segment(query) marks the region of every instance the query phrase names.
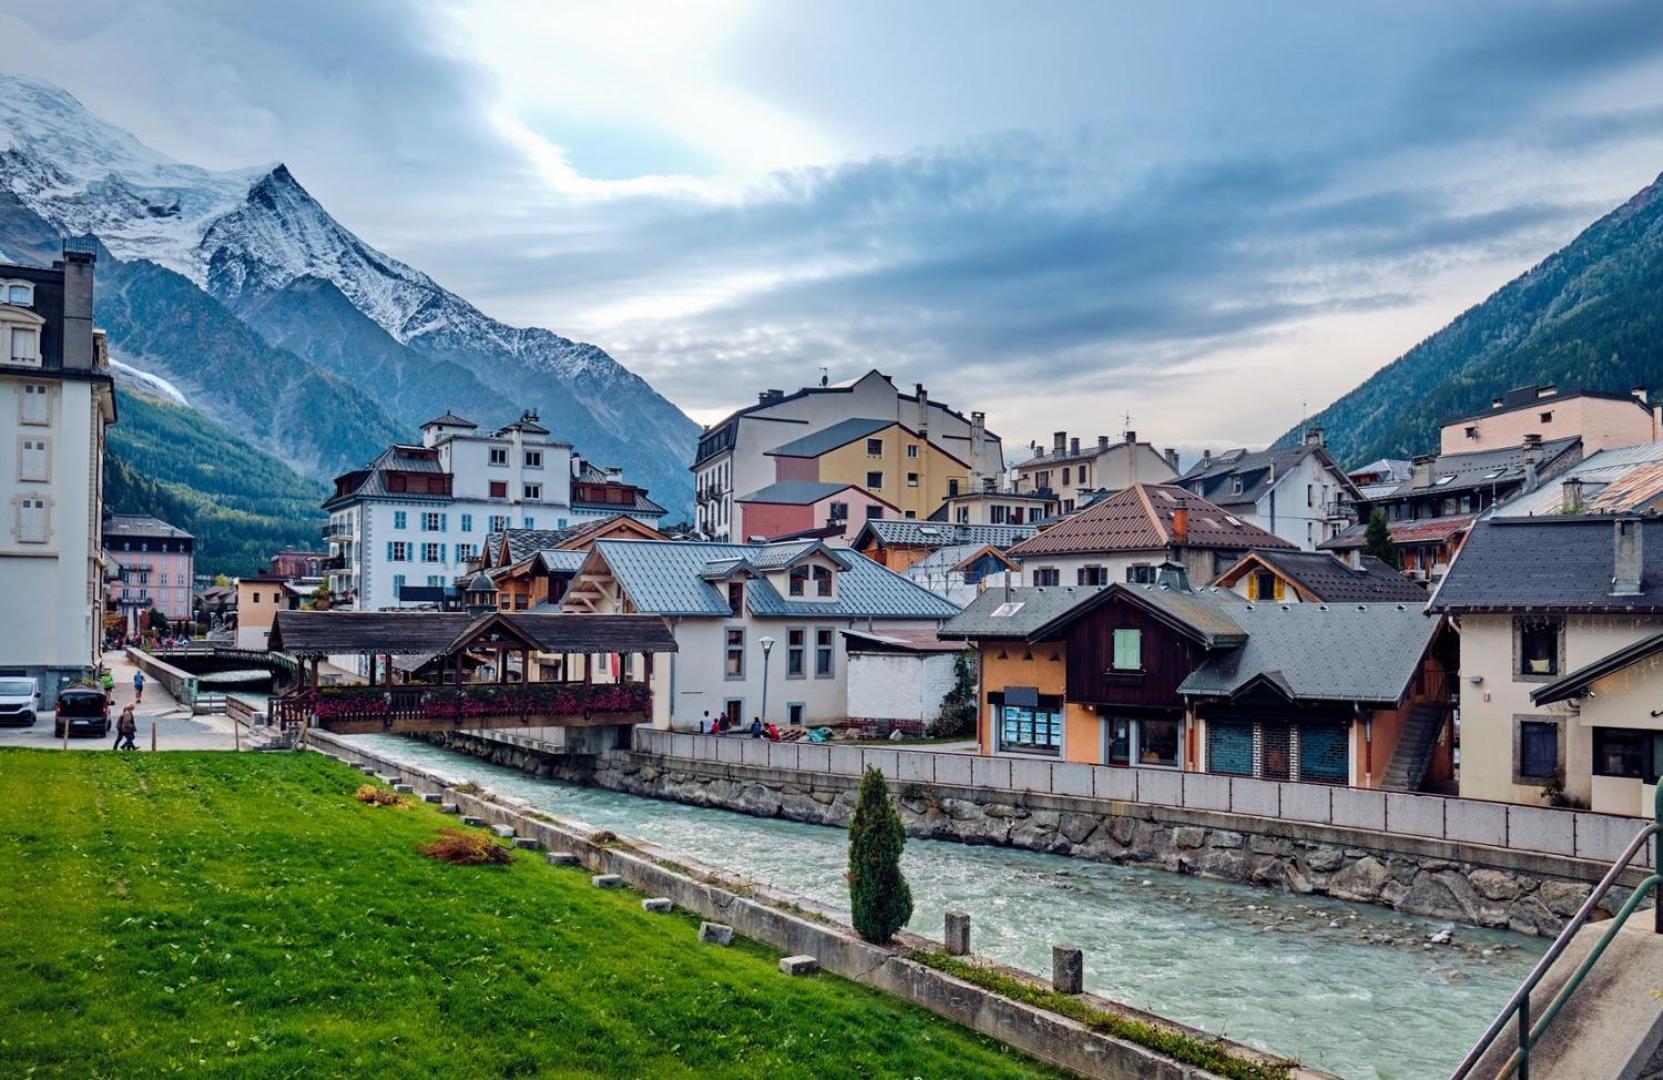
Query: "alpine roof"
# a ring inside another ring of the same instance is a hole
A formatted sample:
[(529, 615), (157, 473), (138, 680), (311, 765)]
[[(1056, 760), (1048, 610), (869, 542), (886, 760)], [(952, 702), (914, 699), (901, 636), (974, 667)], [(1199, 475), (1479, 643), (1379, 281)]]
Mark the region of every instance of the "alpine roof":
[[(1222, 506), (1251, 506), (1308, 457), (1316, 456), (1338, 476), (1345, 476), (1320, 445), (1301, 444), (1294, 446), (1268, 449), (1256, 452), (1239, 451), (1216, 457), (1204, 458), (1174, 482)], [(1240, 493), (1233, 491), (1233, 480), (1239, 477), (1243, 483)]]
[(1257, 561), (1294, 584), (1306, 600), (1327, 603), (1400, 601), (1424, 604), (1428, 596), (1424, 589), (1374, 556), (1361, 555), (1359, 568), (1354, 568), (1327, 552), (1254, 550), (1218, 577), (1218, 582), (1233, 584)]
[(1604, 449), (1593, 453), (1555, 475), (1553, 483), (1542, 485), (1533, 491), (1519, 495), (1496, 508), (1495, 516), (1518, 517), (1561, 513), (1563, 505), (1563, 482), (1574, 479), (1584, 483), (1584, 497), (1593, 497), (1605, 487), (1641, 466), (1663, 461), (1663, 441), (1626, 447)]
[[(1441, 517), (1389, 522), (1388, 531), (1394, 545), (1433, 543), (1443, 543), (1466, 531), (1477, 518), (1477, 514), (1462, 514)], [(1335, 536), (1318, 544), (1318, 549), (1323, 551), (1342, 550), (1362, 547), (1366, 539), (1367, 523), (1354, 523)]]
[(1527, 386), (1510, 389), (1488, 408), (1446, 418), (1438, 422), (1441, 427), (1508, 413), (1526, 408), (1541, 408), (1579, 397), (1628, 402), (1649, 412), (1649, 406), (1632, 393), (1591, 390), (1574, 387), (1569, 387), (1561, 391), (1555, 385)]
[(447, 653), (463, 646), (492, 620), (500, 620), (540, 651), (578, 653), (625, 651), (676, 652), (674, 636), (659, 617), (648, 615), (594, 615), (494, 612), (481, 616), (455, 612), (354, 612), (287, 610), (275, 614), (269, 641), (271, 650), (302, 656), (361, 653), (413, 656)]
[(816, 457), (854, 441), (871, 435), (893, 426), (900, 426), (896, 420), (875, 418), (857, 418), (846, 419), (819, 431), (779, 445), (766, 453), (771, 456), (798, 457)]
[(193, 539), (190, 533), (152, 516), (142, 515), (112, 514), (103, 519), (101, 533), (105, 539), (116, 537), (138, 538)]
[[(1426, 482), (1418, 485), (1412, 476), (1383, 498), (1399, 499), (1428, 494), (1503, 487), (1525, 480), (1527, 473), (1522, 445), (1487, 450), (1441, 455), (1431, 462)], [(1538, 476), (1545, 477), (1563, 470), (1579, 459), (1582, 442), (1578, 435), (1541, 443), (1537, 465)]]
[(1179, 694), (1192, 697), (1234, 697), (1257, 682), (1269, 682), (1292, 700), (1395, 704), (1401, 701), (1442, 621), (1425, 615), (1419, 605), (1387, 603), (1352, 604), (1250, 603), (1232, 607), (1231, 617), (1247, 635), (1241, 647), (1210, 653), (1178, 687)]
[(984, 590), (966, 609), (940, 630), (941, 637), (1040, 640), (1055, 636), (1068, 624), (1099, 606), (1120, 598), (1142, 607), (1200, 641), (1207, 649), (1240, 642), (1243, 633), (1232, 618), (1237, 598), (1224, 590), (1193, 590), (1172, 588), (1165, 585), (1117, 583), (1098, 587), (1033, 587)]
[(977, 560), (985, 554), (1012, 568), (1019, 569), (1019, 565), (1009, 558), (995, 545), (984, 543), (971, 543), (940, 547), (911, 565), (908, 570), (941, 573), (958, 569), (965, 563)]
[(477, 429), (479, 425), (447, 410), (444, 414), (423, 423), (420, 427), (425, 428), (431, 426), (441, 426), (462, 427), (472, 429)]
[(435, 497), (430, 493), (390, 492), (385, 480), (386, 472), (415, 473), (445, 475), (445, 469), (438, 459), (437, 451), (427, 447), (395, 443), (384, 450), (365, 467), (342, 474), (336, 481), (338, 488), (345, 482), (351, 486), (339, 493), (331, 495), (322, 505), (325, 510), (360, 498), (369, 497), (427, 501)]
[(1030, 634), (1105, 590), (1108, 586), (1068, 587), (1027, 587), (985, 589), (972, 602), (940, 628), (938, 635), (944, 638), (1025, 640)]
[(880, 633), (845, 628), (841, 633), (847, 640), (847, 647), (849, 652), (897, 652), (927, 654), (932, 653), (958, 653), (966, 647), (964, 642), (956, 640), (942, 640), (935, 631), (911, 631), (893, 630)]
[[(1604, 516), (1561, 516), (1528, 518), (1486, 518), (1475, 523), (1433, 597), (1428, 610), (1440, 612), (1663, 613), (1663, 519)], [(1639, 520), (1641, 532), (1642, 578), (1638, 595), (1612, 595), (1616, 521)]]
[(1181, 543), (1198, 548), (1294, 548), (1293, 544), (1239, 518), (1197, 494), (1176, 485), (1136, 484), (1067, 518), (1011, 549), (1013, 557), (1163, 549), (1174, 543), (1173, 522), (1176, 511), (1185, 510), (1188, 515), (1187, 537)]
[(884, 546), (899, 547), (938, 547), (968, 543), (986, 543), (1005, 549), (1034, 536), (1038, 530), (1033, 525), (979, 525), (900, 519), (868, 519), (852, 545), (859, 549), (868, 538)]
[(702, 542), (603, 540), (596, 543), (591, 557), (603, 561), (637, 610), (666, 615), (730, 616), (726, 595), (705, 576), (713, 563), (746, 563), (760, 570), (783, 568), (816, 552), (843, 566), (838, 576), (833, 599), (799, 599), (782, 596), (765, 577), (745, 582), (747, 608), (756, 617), (946, 619), (956, 614), (959, 608), (871, 560), (838, 552), (815, 540), (778, 544), (737, 544)]
[(633, 503), (620, 503), (600, 501), (591, 501), (574, 498), (570, 502), (574, 509), (600, 510), (629, 513), (640, 513), (652, 516), (662, 516), (668, 512), (664, 507), (648, 497), (647, 492), (635, 487)]
[(810, 505), (855, 486), (847, 483), (841, 483), (795, 480), (787, 480), (773, 483), (741, 497), (737, 501), (743, 503), (768, 503), (794, 505)]

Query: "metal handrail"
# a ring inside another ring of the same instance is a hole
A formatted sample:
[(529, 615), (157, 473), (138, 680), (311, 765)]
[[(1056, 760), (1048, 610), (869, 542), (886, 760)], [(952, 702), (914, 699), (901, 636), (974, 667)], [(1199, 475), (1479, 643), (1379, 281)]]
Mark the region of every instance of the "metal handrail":
[(1528, 1080), (1530, 1051), (1649, 890), (1654, 892), (1654, 930), (1663, 935), (1663, 874), (1653, 873), (1637, 885), (1608, 928), (1543, 1013), (1532, 1023), (1529, 997), (1649, 838), (1654, 841), (1653, 866), (1663, 870), (1663, 784), (1658, 784), (1654, 804), (1654, 820), (1637, 833), (1520, 986), (1453, 1073), (1451, 1080), (1466, 1079), (1516, 1015), (1519, 1028), (1519, 1047), (1496, 1075), (1505, 1078), (1517, 1071), (1522, 1080)]

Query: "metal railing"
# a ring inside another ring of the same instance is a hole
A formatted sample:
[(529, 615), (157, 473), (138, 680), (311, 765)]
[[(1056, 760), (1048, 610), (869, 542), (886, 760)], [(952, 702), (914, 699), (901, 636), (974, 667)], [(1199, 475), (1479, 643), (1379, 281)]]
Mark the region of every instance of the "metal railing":
[(1638, 884), (1585, 958), (1539, 1016), (1532, 1021), (1531, 995), (1648, 839), (1654, 843), (1653, 866), (1663, 866), (1663, 783), (1657, 789), (1653, 821), (1638, 832), (1537, 964), (1452, 1075), (1452, 1080), (1465, 1080), (1516, 1017), (1519, 1047), (1496, 1074), (1501, 1079), (1515, 1074), (1522, 1080), (1529, 1080), (1530, 1052), (1649, 891), (1654, 893), (1654, 931), (1663, 935), (1663, 875), (1654, 872)]

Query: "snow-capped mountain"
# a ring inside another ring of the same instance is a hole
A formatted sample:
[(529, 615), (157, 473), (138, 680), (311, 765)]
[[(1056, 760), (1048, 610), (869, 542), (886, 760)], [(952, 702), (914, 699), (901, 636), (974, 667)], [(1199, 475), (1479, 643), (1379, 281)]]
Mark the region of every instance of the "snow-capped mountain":
[[(689, 502), (691, 482), (686, 470), (698, 429), (691, 420), (601, 349), (539, 328), (515, 328), (495, 320), (419, 271), (374, 249), (336, 221), (282, 165), (218, 173), (172, 160), (95, 116), (64, 90), (43, 81), (0, 74), (0, 189), (64, 234), (94, 233), (117, 258), (150, 260), (189, 279), (272, 341), (353, 382), (375, 381), (373, 391), (395, 419), (411, 426), (451, 406), (483, 410), (481, 424), (506, 421), (523, 408), (539, 408), (546, 424), (594, 460), (618, 464), (669, 507)], [(380, 359), (375, 371), (355, 370), (355, 355), (327, 344), (333, 330)], [(316, 290), (324, 282), (379, 331), (372, 332)]]

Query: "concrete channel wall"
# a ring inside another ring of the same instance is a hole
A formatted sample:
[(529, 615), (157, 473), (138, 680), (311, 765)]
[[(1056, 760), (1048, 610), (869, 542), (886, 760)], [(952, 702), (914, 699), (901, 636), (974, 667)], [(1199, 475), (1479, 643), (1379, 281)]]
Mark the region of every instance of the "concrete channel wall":
[[(584, 867), (594, 872), (619, 875), (626, 885), (650, 897), (667, 897), (679, 908), (733, 927), (735, 932), (791, 955), (813, 955), (825, 971), (880, 989), (1078, 1075), (1116, 1080), (1202, 1080), (1215, 1074), (1171, 1060), (1142, 1046), (1092, 1030), (1066, 1017), (1012, 1000), (907, 958), (908, 949), (931, 947), (937, 943), (903, 933), (895, 946), (878, 946), (865, 941), (800, 898), (772, 897), (761, 887), (637, 840), (620, 847), (616, 839), (582, 824), (535, 814), (527, 804), (457, 790), (460, 780), (393, 762), (326, 733), (312, 732), (312, 748), (411, 785), (418, 794), (436, 793), (468, 815), (512, 826), (518, 836), (533, 838), (550, 850), (575, 853)], [(1207, 1035), (1088, 994), (1079, 998), (1106, 1011), (1132, 1015), (1211, 1040)], [(1245, 1058), (1269, 1060), (1251, 1048), (1216, 1040)], [(1326, 1080), (1327, 1074), (1298, 1067), (1293, 1075), (1301, 1080)]]
[[(1133, 802), (1015, 787), (946, 784), (937, 780), (902, 779), (891, 782), (909, 836), (1011, 847), (1108, 862), (1133, 863), (1210, 878), (1374, 904), (1411, 914), (1535, 935), (1556, 935), (1609, 867), (1609, 862), (1356, 826), (1188, 807), (1171, 802)], [(777, 746), (758, 740), (674, 735), (718, 755), (750, 756), (752, 764), (669, 756), (638, 750), (572, 755), (523, 734), (495, 731), (430, 734), (427, 740), (522, 771), (636, 795), (836, 827), (848, 827), (861, 781), (853, 763), (869, 755), (892, 777), (908, 759), (937, 758), (914, 767), (972, 768), (979, 758), (845, 747), (793, 747), (818, 766), (816, 750), (844, 766), (837, 771), (776, 768), (756, 763)], [(1603, 904), (1614, 911), (1647, 872), (1632, 866)], [(688, 745), (657, 738), (647, 743), (680, 750)], [(1638, 819), (1610, 818), (1637, 831)]]
[[(744, 737), (675, 733), (641, 727), (634, 730), (634, 749), (660, 757), (859, 777), (866, 767), (878, 767), (892, 782), (935, 784), (1005, 793), (1023, 792), (1244, 815), (1300, 823), (1359, 829), (1390, 836), (1423, 838), (1501, 848), (1512, 851), (1612, 863), (1646, 821), (1639, 818), (1593, 812), (1297, 782), (1280, 782), (1160, 769), (1095, 766), (1087, 764), (824, 744), (778, 743)], [(1635, 864), (1650, 867), (1652, 856), (1649, 845)]]
[(179, 704), (194, 710), (194, 703), (198, 694), (198, 683), (197, 676), (172, 665), (141, 649), (130, 646), (125, 649), (129, 661), (150, 679), (160, 683)]

